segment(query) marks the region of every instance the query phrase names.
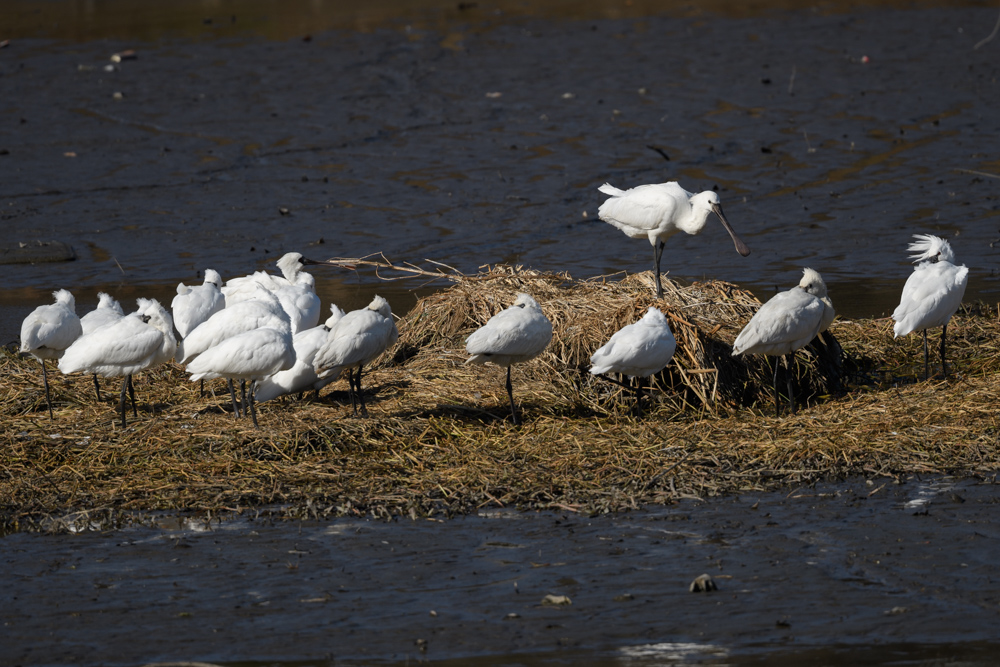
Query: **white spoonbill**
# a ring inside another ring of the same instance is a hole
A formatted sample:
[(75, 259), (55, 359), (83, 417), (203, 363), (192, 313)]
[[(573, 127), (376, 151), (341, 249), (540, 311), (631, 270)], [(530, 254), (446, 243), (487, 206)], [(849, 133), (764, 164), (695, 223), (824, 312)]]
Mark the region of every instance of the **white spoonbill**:
[(635, 393), (637, 414), (641, 414), (641, 401), (642, 379), (663, 370), (672, 358), (676, 348), (676, 342), (666, 318), (657, 307), (650, 306), (645, 316), (637, 322), (626, 326), (615, 333), (606, 344), (597, 350), (591, 357), (591, 374), (598, 375), (617, 373), (636, 378)]
[(254, 395), (257, 381), (292, 367), (296, 361), (290, 325), (286, 316), (284, 320), (278, 320), (274, 326), (267, 326), (243, 332), (228, 338), (201, 353), (187, 364), (186, 370), (190, 373), (192, 382), (204, 379), (225, 378), (231, 381), (236, 379), (251, 383), (249, 394), (249, 405), (255, 429), (259, 427), (256, 415)]
[(315, 291), (315, 278), (310, 274), (302, 270), (305, 263), (310, 261), (297, 252), (290, 252), (282, 256), (276, 263), (282, 272), (282, 276), (273, 276), (262, 270), (248, 276), (231, 279), (222, 289), (229, 305), (253, 297), (257, 284), (276, 294), (290, 318), (293, 334), (314, 327), (318, 324), (321, 310), (320, 300)]
[(679, 231), (692, 235), (700, 233), (705, 227), (709, 213), (716, 214), (731, 237), (739, 254), (743, 256), (749, 255), (750, 250), (736, 234), (723, 213), (718, 195), (713, 191), (706, 191), (696, 194), (685, 191), (676, 181), (657, 184), (645, 184), (623, 191), (607, 183), (598, 188), (601, 192), (612, 196), (599, 207), (598, 215), (601, 219), (617, 228), (631, 238), (648, 239), (654, 250), (654, 272), (657, 298), (663, 297), (660, 279), (660, 262), (666, 239)]
[[(220, 344), (225, 340), (240, 334), (260, 328), (273, 328), (280, 329), (284, 326), (290, 327), (290, 321), (279, 300), (273, 293), (259, 285), (255, 285), (255, 298), (233, 304), (216, 313), (192, 331), (177, 346), (176, 362), (186, 366), (204, 352)], [(231, 378), (228, 383), (235, 417), (240, 417), (241, 411), (237, 404)]]
[(914, 331), (923, 331), (924, 344), (925, 381), (929, 376), (927, 328), (942, 327), (940, 350), (943, 373), (947, 378), (947, 367), (945, 361), (945, 341), (948, 322), (961, 304), (968, 281), (968, 268), (964, 265), (956, 267), (954, 254), (948, 241), (937, 236), (917, 234), (913, 236), (918, 240), (908, 245), (908, 251), (916, 254), (911, 256), (912, 260), (919, 263), (904, 285), (900, 303), (893, 313), (895, 338), (904, 336)]
[(196, 327), (226, 306), (226, 299), (221, 290), (222, 282), (220, 274), (212, 269), (206, 269), (204, 273), (204, 281), (201, 285), (191, 286), (186, 285), (182, 282), (177, 285), (176, 294), (171, 303), (171, 309), (175, 327), (182, 339), (187, 337)]
[(507, 369), (506, 386), (510, 402), (513, 424), (519, 424), (512, 393), (511, 368), (513, 364), (527, 361), (537, 356), (547, 347), (552, 337), (552, 325), (535, 299), (526, 293), (519, 293), (511, 306), (490, 318), (487, 323), (471, 334), (466, 341), (466, 351), (472, 356), (465, 362), (482, 364), (490, 362)]
[(318, 393), (324, 387), (337, 379), (338, 374), (332, 374), (320, 380), (313, 365), (317, 353), (327, 340), (328, 334), (345, 313), (334, 304), (330, 304), (331, 315), (322, 325), (294, 334), (293, 342), (296, 358), (294, 366), (287, 370), (279, 372), (259, 382), (254, 395), (255, 401), (262, 402), (271, 400), (281, 395), (314, 390)]
[(99, 375), (103, 377), (123, 377), (120, 399), (122, 429), (127, 427), (125, 406), (126, 390), (130, 391), (134, 416), (137, 414), (131, 380), (133, 374), (170, 361), (174, 356), (176, 344), (171, 316), (157, 300), (138, 298), (138, 310), (77, 339), (65, 352), (59, 363), (60, 370), (66, 374), (80, 371)]
[[(734, 344), (732, 355), (749, 354), (761, 354), (783, 357), (786, 369), (788, 395), (792, 413), (795, 409), (791, 371), (795, 351), (808, 344), (828, 327), (835, 317), (833, 306), (827, 294), (827, 288), (819, 273), (806, 267), (798, 285), (790, 290), (775, 295), (762, 306), (739, 334)], [(777, 384), (778, 364), (776, 359), (774, 372), (775, 410), (779, 414), (779, 401)]]
[[(395, 343), (398, 338), (398, 331), (392, 316), (390, 305), (384, 298), (376, 295), (366, 308), (352, 311), (339, 320), (331, 329), (324, 344), (315, 355), (314, 368), (319, 378), (323, 379), (340, 374), (345, 368), (348, 373), (349, 391), (355, 416), (358, 412), (355, 402), (355, 394), (361, 407), (362, 415), (367, 416), (361, 385), (362, 369)], [(357, 373), (352, 372), (356, 367)]]
[(20, 353), (29, 354), (40, 361), (43, 371), (43, 380), (50, 419), (53, 418), (50, 394), (45, 363), (45, 359), (59, 359), (67, 348), (83, 333), (80, 319), (75, 312), (75, 299), (68, 290), (62, 289), (53, 292), (54, 303), (37, 307), (22, 321)]
[[(106, 293), (102, 292), (98, 294), (99, 301), (96, 308), (82, 316), (80, 320), (82, 329), (82, 335), (88, 334), (108, 324), (115, 322), (124, 316), (124, 312), (118, 301)], [(93, 374), (94, 383), (97, 400), (101, 401), (100, 387), (97, 375)]]

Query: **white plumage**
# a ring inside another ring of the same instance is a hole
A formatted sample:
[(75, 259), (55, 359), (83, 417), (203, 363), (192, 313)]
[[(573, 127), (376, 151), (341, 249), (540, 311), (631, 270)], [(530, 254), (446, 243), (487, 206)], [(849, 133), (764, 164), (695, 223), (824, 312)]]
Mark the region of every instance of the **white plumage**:
[[(732, 355), (749, 354), (763, 354), (773, 356), (785, 356), (786, 370), (790, 367), (791, 357), (796, 350), (808, 344), (828, 327), (835, 317), (833, 306), (828, 296), (825, 283), (818, 272), (806, 267), (798, 285), (790, 290), (775, 295), (762, 306), (739, 334), (734, 344)], [(788, 383), (789, 399), (794, 413), (795, 407), (791, 386), (792, 380), (789, 370)], [(776, 362), (774, 380), (776, 411), (778, 405), (777, 382), (777, 366)]]
[(186, 365), (204, 351), (219, 344), (226, 339), (245, 332), (264, 327), (280, 327), (279, 322), (284, 321), (290, 330), (290, 321), (279, 300), (273, 293), (259, 286), (255, 286), (255, 298), (232, 304), (214, 314), (193, 330), (178, 344), (176, 359), (181, 365)]
[(282, 395), (313, 390), (318, 391), (338, 378), (340, 374), (329, 374), (324, 378), (319, 378), (314, 367), (314, 360), (319, 349), (326, 343), (329, 333), (339, 320), (346, 314), (334, 304), (330, 304), (331, 315), (322, 325), (294, 334), (293, 343), (296, 359), (292, 368), (277, 373), (259, 382), (254, 395), (255, 401), (268, 401)]
[(924, 340), (925, 380), (929, 375), (926, 329), (942, 326), (940, 349), (943, 371), (947, 377), (947, 367), (945, 361), (945, 342), (947, 326), (952, 316), (961, 304), (968, 281), (968, 270), (966, 266), (956, 266), (953, 250), (946, 239), (930, 235), (913, 235), (918, 240), (908, 245), (908, 251), (915, 254), (911, 256), (912, 260), (919, 263), (905, 283), (899, 304), (893, 313), (895, 337), (904, 336), (914, 331), (923, 331)]
[(660, 279), (660, 262), (666, 239), (681, 230), (692, 236), (700, 233), (705, 226), (710, 213), (716, 214), (731, 237), (738, 253), (746, 257), (751, 251), (736, 234), (723, 213), (718, 195), (713, 191), (706, 191), (696, 194), (686, 191), (676, 181), (666, 183), (641, 185), (624, 191), (606, 183), (599, 188), (601, 192), (612, 196), (599, 207), (598, 217), (632, 238), (648, 240), (654, 251), (654, 274), (658, 299), (663, 295)]
[(539, 355), (552, 339), (552, 325), (535, 299), (524, 293), (519, 293), (514, 304), (494, 316), (484, 325), (470, 335), (466, 342), (466, 350), (471, 356), (465, 363), (493, 363), (507, 369), (506, 385), (510, 401), (513, 423), (519, 424), (513, 401), (510, 365), (527, 361)]
[(39, 360), (43, 369), (43, 379), (50, 418), (53, 418), (51, 402), (45, 363), (45, 359), (59, 359), (67, 348), (82, 334), (81, 322), (75, 311), (75, 299), (68, 290), (62, 289), (53, 292), (54, 303), (37, 307), (22, 321), (20, 353), (29, 354)]
[[(343, 370), (347, 370), (352, 403), (356, 415), (357, 409), (354, 405), (356, 393), (363, 414), (367, 414), (360, 383), (362, 368), (384, 352), (398, 340), (398, 330), (392, 317), (390, 305), (384, 298), (376, 295), (368, 307), (349, 312), (331, 328), (326, 341), (316, 354), (314, 361), (314, 368), (319, 378), (339, 375)], [(356, 376), (351, 369), (357, 369)]]
[[(69, 347), (60, 360), (59, 367), (63, 373), (83, 372), (108, 377), (123, 377), (120, 402), (122, 415), (122, 427), (126, 427), (125, 410), (125, 395), (133, 374), (167, 362), (173, 358), (176, 346), (171, 315), (156, 300), (139, 298), (137, 311), (82, 336)], [(133, 413), (136, 414), (133, 394)]]
[(177, 293), (171, 303), (171, 309), (175, 326), (181, 337), (185, 337), (198, 326), (214, 314), (225, 308), (226, 300), (221, 290), (222, 282), (221, 276), (216, 270), (206, 269), (204, 273), (204, 281), (201, 285), (193, 286), (188, 286), (180, 282), (177, 287)]
[(315, 291), (315, 278), (310, 274), (302, 270), (304, 265), (302, 254), (295, 252), (290, 252), (282, 256), (276, 263), (283, 276), (273, 276), (261, 270), (250, 275), (232, 279), (222, 288), (228, 306), (252, 298), (258, 285), (274, 293), (289, 316), (293, 333), (315, 327), (318, 323), (321, 310), (320, 300)]
[(98, 294), (99, 302), (95, 309), (90, 311), (80, 318), (81, 327), (83, 335), (89, 334), (97, 329), (120, 319), (124, 316), (124, 312), (119, 302), (106, 293), (102, 292)]

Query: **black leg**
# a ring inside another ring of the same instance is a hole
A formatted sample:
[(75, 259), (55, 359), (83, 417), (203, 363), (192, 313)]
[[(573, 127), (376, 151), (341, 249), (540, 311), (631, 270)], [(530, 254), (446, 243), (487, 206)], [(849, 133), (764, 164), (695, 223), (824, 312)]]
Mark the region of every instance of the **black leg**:
[(241, 406), (242, 412), (241, 416), (245, 418), (247, 411), (247, 403), (246, 382), (245, 378), (240, 380), (241, 402)]
[(234, 420), (240, 416), (240, 410), (237, 404), (234, 387), (231, 377), (228, 381), (228, 386), (231, 397), (234, 414)]
[(660, 276), (660, 263), (665, 244), (663, 241), (653, 243), (654, 255), (654, 275), (656, 287), (656, 297), (661, 299), (663, 294)]
[(927, 332), (925, 328), (923, 331), (924, 354), (925, 370), (925, 381), (929, 380), (929, 373), (928, 350)]
[(785, 355), (785, 362), (788, 396), (790, 405), (791, 413), (795, 414), (796, 410), (796, 406), (795, 402), (793, 384), (794, 356), (794, 352)]
[(940, 353), (943, 372), (945, 378), (947, 378), (947, 367), (945, 359), (945, 343), (947, 327), (946, 323), (942, 328), (942, 332), (940, 346)]
[(48, 411), (50, 416), (50, 420), (54, 419), (53, 414), (51, 402), (49, 386), (47, 380), (47, 375), (46, 366), (44, 360), (40, 359), (43, 371), (43, 383), (45, 388)]
[(96, 393), (97, 401), (100, 402), (101, 400), (100, 387), (97, 375), (93, 373), (93, 379)]
[(249, 402), (252, 419), (254, 427), (259, 429), (255, 408), (255, 398), (254, 396), (256, 388), (256, 381), (252, 380), (249, 395)]
[(780, 359), (778, 357), (774, 357), (774, 364), (773, 385), (774, 393), (775, 415), (776, 417), (780, 416), (780, 410), (778, 386), (778, 372)]
[(642, 418), (642, 378), (636, 375), (635, 380), (635, 397), (636, 415), (637, 419)]
[(361, 380), (363, 364), (357, 368), (356, 385), (356, 391), (360, 405), (362, 416), (367, 417), (368, 415), (361, 387)]
[(133, 411), (134, 418), (138, 418), (135, 397), (134, 387), (131, 374), (128, 377), (128, 389)]
[(200, 398), (204, 398), (204, 379), (200, 379)]
[(125, 430), (127, 426), (126, 417), (126, 406), (125, 408), (127, 390), (129, 382), (130, 376), (126, 376), (123, 380), (120, 395), (120, 406), (122, 429)]
[(354, 417), (358, 415), (356, 404), (356, 400), (354, 388), (355, 384), (354, 379), (353, 369), (349, 368), (348, 369), (349, 397), (351, 401), (352, 409)]
[(511, 372), (511, 366), (507, 366), (506, 388), (509, 396), (513, 425), (519, 425), (519, 422), (515, 408), (512, 391)]

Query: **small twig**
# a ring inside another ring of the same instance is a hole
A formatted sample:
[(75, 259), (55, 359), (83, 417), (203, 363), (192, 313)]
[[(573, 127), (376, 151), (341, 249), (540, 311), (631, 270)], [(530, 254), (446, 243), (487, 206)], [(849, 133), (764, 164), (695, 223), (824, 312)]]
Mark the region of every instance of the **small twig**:
[(669, 155), (662, 149), (656, 146), (652, 145), (646, 145), (647, 148), (656, 152), (662, 156), (666, 161), (670, 161)]
[(406, 276), (391, 277), (382, 275), (379, 271), (396, 271), (416, 275), (426, 276), (436, 280), (442, 278), (456, 281), (468, 278), (455, 268), (432, 260), (424, 260), (433, 264), (449, 269), (451, 274), (440, 269), (434, 270), (427, 270), (409, 262), (397, 264), (386, 258), (382, 252), (359, 258), (333, 258), (326, 260), (310, 260), (309, 264), (322, 264), (344, 268), (354, 269), (358, 266), (367, 266), (374, 267), (376, 275), (381, 280), (389, 281), (405, 279)]
[(1000, 175), (980, 171), (961, 168), (955, 168), (954, 171), (962, 173), (966, 173), (996, 179), (1000, 179)]
[(976, 43), (973, 48), (976, 50), (990, 41), (995, 37), (1000, 29), (1000, 16), (998, 16), (998, 20), (994, 27), (992, 32), (985, 38)]

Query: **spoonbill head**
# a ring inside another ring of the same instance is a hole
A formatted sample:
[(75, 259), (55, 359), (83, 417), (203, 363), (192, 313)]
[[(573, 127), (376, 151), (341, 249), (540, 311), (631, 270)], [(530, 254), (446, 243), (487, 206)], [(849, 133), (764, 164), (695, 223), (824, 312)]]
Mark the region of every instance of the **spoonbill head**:
[(947, 378), (947, 368), (945, 360), (945, 342), (948, 323), (961, 304), (968, 281), (968, 270), (966, 266), (956, 266), (954, 253), (948, 241), (940, 237), (919, 234), (908, 247), (912, 260), (918, 263), (904, 285), (900, 302), (892, 316), (895, 322), (894, 337), (904, 336), (914, 331), (922, 331), (924, 341), (925, 380), (929, 378), (927, 328), (942, 327), (940, 347), (943, 374)]
[(600, 192), (612, 196), (599, 207), (599, 217), (632, 238), (646, 238), (654, 248), (654, 272), (658, 298), (662, 297), (662, 287), (660, 281), (660, 261), (666, 240), (680, 230), (694, 236), (704, 230), (709, 214), (715, 213), (731, 237), (738, 253), (745, 257), (751, 252), (744, 242), (739, 238), (723, 213), (719, 196), (713, 191), (706, 191), (696, 194), (686, 191), (676, 182), (641, 185), (627, 190), (622, 190), (606, 183), (599, 188)]
[(552, 325), (535, 299), (526, 293), (519, 293), (511, 306), (493, 316), (481, 327), (470, 335), (466, 342), (467, 353), (471, 355), (466, 363), (483, 364), (489, 362), (507, 369), (506, 386), (510, 402), (512, 420), (515, 425), (519, 423), (513, 398), (510, 368), (512, 364), (527, 361), (537, 356), (547, 347), (552, 337)]
[(75, 311), (75, 297), (67, 290), (61, 289), (53, 292), (54, 303), (40, 306), (35, 309), (22, 321), (20, 353), (32, 356), (40, 361), (43, 371), (43, 380), (50, 419), (53, 418), (49, 386), (47, 380), (46, 359), (59, 359), (67, 348), (82, 334), (81, 322)]
[[(775, 295), (762, 306), (739, 334), (733, 346), (732, 355), (751, 354), (761, 354), (784, 357), (787, 379), (788, 393), (791, 411), (796, 411), (792, 387), (791, 367), (795, 351), (809, 343), (831, 323), (836, 314), (827, 293), (827, 287), (819, 273), (806, 267), (798, 286)], [(778, 365), (775, 361), (774, 382), (776, 414), (779, 409), (777, 383)]]

